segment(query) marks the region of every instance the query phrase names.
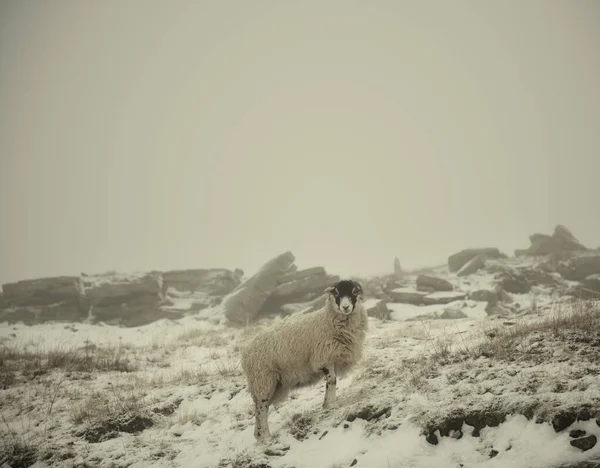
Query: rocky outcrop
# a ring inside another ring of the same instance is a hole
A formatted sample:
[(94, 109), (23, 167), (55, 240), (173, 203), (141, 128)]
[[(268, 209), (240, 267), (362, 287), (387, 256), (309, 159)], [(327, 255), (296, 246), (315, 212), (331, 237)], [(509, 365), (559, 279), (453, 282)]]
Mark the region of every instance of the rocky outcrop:
[(448, 259), (448, 265), (450, 272), (457, 272), (466, 264), (475, 257), (480, 256), (484, 259), (494, 259), (507, 257), (496, 248), (469, 248), (471, 249), (466, 249), (452, 255)]
[(457, 276), (461, 277), (470, 275), (475, 273), (481, 269), (485, 267), (485, 255), (477, 255), (470, 260), (457, 272)]
[[(20, 322), (31, 324), (53, 321), (81, 322), (79, 321), (104, 322), (126, 326), (137, 326), (146, 324), (162, 318), (176, 318), (220, 302), (221, 297), (240, 283), (239, 274), (222, 269), (211, 269), (207, 270), (187, 270), (162, 273), (156, 272), (139, 275), (129, 275), (114, 273), (95, 275), (66, 276), (23, 281), (3, 285), (4, 300), (0, 302), (0, 321)], [(172, 308), (172, 301), (187, 293), (180, 293), (178, 289), (191, 291), (198, 296), (188, 301), (190, 305), (189, 310)]]
[(324, 289), (340, 280), (338, 276), (328, 275), (323, 267), (314, 267), (309, 269), (287, 273), (278, 279), (278, 284), (266, 300), (257, 315), (263, 316), (281, 312), (284, 304), (303, 303), (312, 301), (324, 295)]
[(390, 291), (390, 296), (394, 302), (411, 304), (416, 305), (437, 305), (446, 304), (466, 298), (466, 293), (456, 291), (438, 292), (431, 293), (417, 290), (410, 288), (397, 288)]
[(279, 284), (281, 277), (289, 271), (295, 260), (294, 255), (288, 251), (270, 260), (254, 275), (244, 282), (223, 299), (221, 306), (224, 314), (231, 324), (245, 325), (255, 320), (268, 297), (272, 294)]
[(232, 271), (225, 269), (216, 269), (197, 269), (177, 270), (167, 271), (162, 274), (162, 291), (164, 295), (169, 288), (173, 288), (181, 292), (201, 292), (211, 296), (224, 296), (228, 294), (241, 284), (241, 277), (243, 273), (241, 270)]
[(541, 256), (566, 252), (583, 252), (589, 250), (580, 243), (570, 231), (569, 229), (562, 225), (557, 225), (552, 235), (541, 234), (539, 233), (532, 234), (529, 238), (531, 246), (526, 249), (517, 249), (514, 256)]
[(453, 291), (454, 287), (450, 282), (442, 278), (426, 275), (419, 275), (416, 280), (417, 290), (422, 291), (432, 292), (439, 291)]
[(72, 302), (77, 303), (79, 296), (79, 277), (75, 276), (62, 276), (60, 277), (54, 277), (29, 280), (25, 280), (13, 283), (7, 283), (2, 286), (5, 300), (8, 305), (13, 307), (26, 306), (31, 307), (52, 305), (59, 303)]
[(68, 321), (82, 321), (87, 315), (87, 308), (81, 300), (81, 285), (79, 277), (71, 276), (63, 276), (20, 281), (3, 285), (3, 299), (0, 304), (0, 321), (16, 322), (21, 321), (30, 324), (53, 320)]
[(591, 275), (600, 274), (600, 255), (587, 255), (583, 256), (574, 257), (559, 263), (557, 270), (563, 278), (573, 281), (582, 281)]
[(95, 322), (103, 322), (119, 324), (126, 326), (139, 326), (163, 318), (178, 318), (182, 316), (180, 312), (174, 314), (160, 309), (162, 303), (160, 274), (148, 274), (140, 277), (107, 282), (94, 282), (84, 281), (84, 299), (81, 301), (87, 303), (90, 319)]

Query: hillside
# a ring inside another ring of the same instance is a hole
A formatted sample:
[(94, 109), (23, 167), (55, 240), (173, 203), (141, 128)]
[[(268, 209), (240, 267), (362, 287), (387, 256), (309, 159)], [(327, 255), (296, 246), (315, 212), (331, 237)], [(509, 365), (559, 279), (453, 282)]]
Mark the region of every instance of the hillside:
[(0, 333), (0, 466), (17, 467), (326, 467), (568, 467), (600, 466), (600, 396), (600, 252), (583, 247), (567, 229), (559, 225), (552, 235), (532, 234), (530, 247), (509, 256), (493, 248), (467, 249), (449, 256), (446, 266), (419, 271), (403, 271), (398, 260), (391, 275), (361, 279), (370, 316), (365, 358), (354, 372), (338, 382), (339, 407), (325, 412), (321, 407), (324, 384), (299, 391), (270, 414), (271, 429), (276, 439), (265, 448), (254, 445), (252, 406), (239, 365), (240, 350), (260, 330), (292, 314), (310, 313), (321, 305), (323, 287), (338, 278), (319, 266), (299, 272), (289, 251), (269, 261), (255, 275), (245, 278), (241, 271), (207, 270), (74, 276), (17, 283), (3, 287)]

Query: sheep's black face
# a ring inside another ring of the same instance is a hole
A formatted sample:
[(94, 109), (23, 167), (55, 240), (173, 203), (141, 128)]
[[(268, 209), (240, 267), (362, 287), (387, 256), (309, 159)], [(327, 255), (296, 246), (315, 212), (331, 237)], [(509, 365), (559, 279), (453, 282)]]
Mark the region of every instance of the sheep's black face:
[(338, 312), (345, 315), (350, 315), (354, 310), (358, 301), (362, 298), (363, 291), (361, 286), (358, 282), (349, 280), (342, 280), (333, 286), (326, 289), (326, 291), (332, 295)]

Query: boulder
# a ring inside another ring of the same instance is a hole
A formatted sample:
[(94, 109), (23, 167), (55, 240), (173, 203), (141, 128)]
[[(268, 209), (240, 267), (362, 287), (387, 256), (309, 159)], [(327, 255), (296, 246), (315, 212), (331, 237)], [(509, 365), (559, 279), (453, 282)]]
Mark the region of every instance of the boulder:
[(85, 301), (89, 307), (91, 319), (96, 322), (102, 322), (118, 324), (126, 326), (140, 326), (162, 318), (180, 318), (184, 313), (166, 311), (159, 308), (162, 304), (160, 275), (152, 273), (137, 277), (111, 277), (87, 277), (84, 282), (85, 288)]
[(403, 271), (398, 257), (397, 256), (394, 260), (394, 277), (397, 279), (401, 280), (403, 277)]
[(177, 270), (166, 271), (162, 273), (162, 292), (165, 294), (168, 288), (173, 288), (178, 291), (197, 292), (201, 292), (211, 296), (224, 296), (228, 294), (241, 284), (242, 271), (238, 270), (234, 272), (226, 269), (216, 269), (199, 269)]
[(448, 304), (455, 301), (462, 300), (466, 298), (466, 293), (462, 292), (455, 291), (449, 292), (443, 292), (435, 292), (423, 297), (422, 302), (425, 305), (435, 305)]
[(457, 276), (461, 277), (470, 275), (476, 272), (485, 267), (485, 260), (483, 255), (477, 255), (471, 259), (458, 271)]
[(461, 300), (466, 297), (466, 293), (453, 291), (442, 292), (442, 291), (431, 293), (416, 290), (409, 288), (397, 288), (389, 292), (393, 302), (413, 304), (414, 305), (436, 305), (447, 304), (457, 300)]
[(61, 276), (59, 277), (53, 277), (19, 281), (14, 283), (7, 283), (2, 286), (4, 297), (4, 301), (10, 306), (24, 306), (28, 307), (45, 306), (63, 302), (78, 303), (79, 294), (79, 278), (75, 276)]
[(469, 299), (481, 302), (498, 302), (499, 298), (497, 292), (495, 291), (484, 289), (473, 291), (469, 294)]
[(600, 255), (587, 255), (583, 256), (574, 257), (559, 263), (557, 270), (563, 278), (573, 281), (582, 281), (591, 275), (600, 274)]
[(506, 257), (496, 248), (469, 248), (471, 249), (466, 249), (452, 255), (448, 259), (448, 264), (450, 272), (458, 272), (464, 265), (477, 256), (482, 256), (483, 259), (493, 259)]
[(542, 256), (551, 254), (555, 254), (563, 252), (581, 252), (589, 250), (580, 243), (570, 231), (569, 229), (562, 225), (557, 225), (552, 235), (541, 234), (537, 233), (531, 235), (529, 238), (531, 246), (526, 249), (519, 249), (515, 251), (515, 256)]
[(423, 303), (423, 298), (429, 294), (428, 292), (417, 291), (417, 290), (410, 288), (396, 288), (388, 292), (391, 298), (395, 302), (412, 304), (419, 305)]
[(302, 270), (297, 270), (296, 265), (293, 265), (288, 271), (287, 273), (278, 278), (278, 284), (290, 283), (308, 278), (316, 278), (328, 276), (327, 275), (325, 268), (321, 266), (314, 267)]
[(600, 274), (592, 274), (594, 275), (589, 275), (583, 282), (583, 286), (588, 289), (594, 290), (595, 291), (600, 292)]
[(365, 301), (365, 308), (369, 317), (377, 318), (383, 320), (389, 320), (390, 318), (391, 310), (387, 307), (387, 303), (383, 300), (373, 299), (369, 299)]
[(448, 281), (444, 279), (432, 276), (426, 275), (419, 275), (416, 280), (417, 289), (421, 291), (452, 291), (454, 288), (452, 284)]
[[(284, 297), (287, 296), (299, 296), (311, 293), (322, 294), (325, 288), (339, 281), (339, 277), (331, 277), (327, 275), (324, 268), (319, 267), (316, 269), (305, 270), (310, 274), (305, 274), (301, 271), (292, 274), (290, 280), (283, 283), (280, 279), (278, 286), (272, 291), (272, 296)], [(290, 274), (285, 276), (289, 278)]]
[(518, 294), (524, 294), (530, 292), (532, 286), (530, 282), (527, 280), (526, 276), (516, 270), (507, 268), (500, 274), (498, 279), (499, 281), (498, 285), (505, 291), (509, 293)]
[(294, 255), (288, 251), (270, 260), (254, 275), (244, 282), (224, 298), (221, 304), (225, 316), (231, 324), (245, 325), (254, 321), (257, 317), (259, 312), (267, 299), (279, 285), (280, 278), (286, 274), (295, 261)]

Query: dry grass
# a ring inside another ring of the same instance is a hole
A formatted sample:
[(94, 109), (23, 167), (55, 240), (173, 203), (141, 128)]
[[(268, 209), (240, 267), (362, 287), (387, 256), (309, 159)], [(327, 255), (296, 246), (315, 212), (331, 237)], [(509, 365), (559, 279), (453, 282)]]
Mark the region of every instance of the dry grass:
[(92, 443), (101, 442), (117, 436), (119, 432), (139, 432), (153, 424), (149, 411), (143, 402), (143, 395), (138, 388), (129, 386), (125, 387), (120, 387), (109, 385), (109, 389), (102, 392), (95, 392), (78, 404), (74, 406), (70, 413), (71, 422), (77, 426), (84, 426), (77, 431), (76, 435)]
[(179, 341), (192, 345), (211, 348), (227, 346), (231, 341), (232, 337), (228, 334), (205, 328), (195, 328), (182, 333), (179, 337)]
[(13, 434), (2, 434), (0, 441), (0, 466), (9, 466), (13, 468), (27, 468), (35, 463), (38, 458), (38, 451), (35, 445), (24, 439)]
[(485, 357), (503, 359), (509, 359), (519, 350), (521, 345), (534, 334), (560, 340), (570, 334), (576, 333), (580, 335), (591, 337), (600, 337), (600, 303), (596, 302), (580, 301), (568, 306), (557, 307), (548, 314), (539, 319), (526, 321), (521, 320), (508, 325), (497, 326), (485, 331), (485, 337), (482, 342), (469, 349), (461, 349), (459, 354), (466, 354), (475, 357)]
[(95, 371), (106, 372), (133, 372), (137, 367), (127, 356), (125, 350), (120, 347), (108, 348), (99, 348), (93, 345), (87, 345), (77, 348), (31, 349), (14, 345), (1, 345), (0, 350), (0, 387), (5, 389), (15, 384), (20, 376), (26, 379), (31, 379), (44, 375), (53, 370), (58, 369), (68, 372), (75, 372), (90, 373)]

